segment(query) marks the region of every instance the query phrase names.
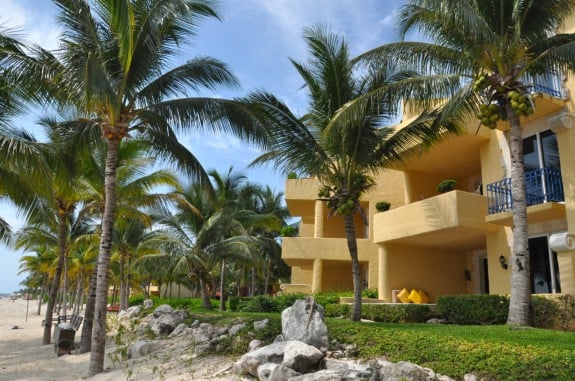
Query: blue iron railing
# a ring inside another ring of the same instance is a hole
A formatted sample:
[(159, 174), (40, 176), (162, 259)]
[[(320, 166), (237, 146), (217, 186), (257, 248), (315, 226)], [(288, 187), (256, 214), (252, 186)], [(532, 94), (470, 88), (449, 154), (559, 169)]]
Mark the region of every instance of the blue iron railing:
[(521, 81), (528, 87), (530, 92), (536, 92), (545, 93), (553, 97), (561, 99), (566, 99), (567, 95), (563, 88), (563, 80), (562, 76), (557, 73), (552, 71), (539, 75), (529, 76), (531, 75), (526, 75), (521, 78)]
[[(530, 170), (525, 172), (525, 178), (526, 200), (527, 206), (553, 201), (558, 202), (564, 201), (564, 193), (560, 170), (556, 168), (539, 168), (541, 169)], [(488, 201), (488, 213), (492, 214), (511, 210), (513, 206), (511, 187), (511, 178), (506, 178), (501, 180), (487, 185), (486, 189)]]

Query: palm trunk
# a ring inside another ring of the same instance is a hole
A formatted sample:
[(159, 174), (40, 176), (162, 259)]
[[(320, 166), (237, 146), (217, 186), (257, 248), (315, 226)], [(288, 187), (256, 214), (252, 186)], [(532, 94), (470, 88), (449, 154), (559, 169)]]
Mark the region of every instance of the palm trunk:
[(75, 297), (74, 312), (75, 314), (79, 314), (80, 310), (80, 306), (82, 302), (82, 292), (84, 280), (83, 277), (83, 273), (80, 273), (79, 276), (77, 283), (76, 293)]
[(271, 270), (271, 258), (269, 255), (266, 260), (266, 273), (264, 287), (264, 294), (267, 295), (269, 294), (269, 282)]
[(46, 281), (44, 281), (41, 288), (40, 295), (38, 300), (38, 304), (37, 315), (40, 316), (41, 314), (41, 309), (44, 297), (46, 293), (47, 285), (46, 286)]
[(126, 284), (126, 280), (125, 257), (124, 253), (120, 253), (120, 257), (120, 301), (119, 306), (120, 310), (126, 310), (127, 308), (126, 291), (125, 293)]
[(116, 181), (117, 159), (119, 139), (109, 139), (108, 145), (105, 174), (105, 204), (103, 217), (97, 268), (97, 279), (94, 324), (89, 370), (89, 375), (92, 376), (103, 371), (105, 356), (107, 304), (108, 288), (108, 281), (110, 265), (110, 257), (112, 245), (112, 235), (115, 217), (116, 197)]
[(63, 311), (62, 315), (67, 316), (68, 302), (68, 291), (69, 287), (68, 270), (68, 256), (66, 251), (65, 253), (64, 259), (63, 274), (63, 286), (62, 291), (63, 297), (62, 299)]
[(254, 264), (251, 268), (251, 280), (250, 293), (250, 297), (252, 297), (256, 295), (256, 281), (255, 262)]
[(346, 214), (344, 217), (346, 237), (349, 252), (352, 264), (353, 288), (353, 303), (351, 315), (351, 321), (358, 321), (361, 319), (362, 299), (362, 288), (360, 274), (360, 269), (358, 255), (357, 242), (355, 232), (355, 227), (353, 219), (353, 214)]
[(50, 344), (51, 340), (51, 336), (52, 320), (54, 309), (58, 295), (60, 281), (62, 274), (64, 265), (66, 248), (66, 243), (67, 231), (66, 220), (59, 216), (58, 232), (59, 246), (59, 255), (58, 262), (53, 280), (49, 299), (46, 310), (45, 321), (42, 344)]
[(507, 324), (524, 325), (532, 325), (530, 270), (527, 227), (528, 228), (526, 203), (523, 146), (520, 121), (511, 108), (507, 103), (506, 111), (509, 116), (510, 130), (509, 134), (511, 157), (511, 181), (513, 224), (513, 242), (511, 262), (511, 291), (508, 320)]
[(97, 278), (97, 266), (92, 273), (90, 280), (87, 299), (82, 328), (80, 347), (79, 352), (80, 354), (88, 352), (91, 350), (92, 340), (92, 334), (94, 317), (96, 296)]
[(219, 309), (224, 312), (226, 308), (225, 305), (225, 291), (224, 293), (225, 287), (225, 268), (226, 270), (225, 260), (222, 260), (221, 268), (220, 285), (220, 305)]
[(202, 297), (202, 306), (203, 308), (208, 310), (212, 310), (211, 299), (210, 301), (209, 291), (207, 286), (207, 282), (204, 279), (200, 278), (199, 283), (200, 281), (200, 285)]
[(131, 261), (131, 257), (128, 253), (127, 263), (126, 280), (126, 284), (124, 290), (125, 307), (124, 309), (130, 308), (129, 307), (130, 288), (131, 286), (131, 274), (132, 268)]

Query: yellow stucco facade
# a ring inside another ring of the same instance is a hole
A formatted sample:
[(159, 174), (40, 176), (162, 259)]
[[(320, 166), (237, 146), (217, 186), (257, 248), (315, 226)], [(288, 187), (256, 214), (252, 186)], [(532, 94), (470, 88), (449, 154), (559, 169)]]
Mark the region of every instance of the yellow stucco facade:
[[(357, 216), (356, 224), (362, 279), (365, 288), (377, 289), (380, 299), (391, 301), (393, 290), (411, 288), (425, 290), (433, 301), (438, 295), (474, 293), (508, 294), (510, 290), (512, 231), (512, 216), (509, 203), (510, 198), (504, 180), (510, 176), (509, 145), (504, 132), (508, 127), (505, 122), (499, 122), (497, 130), (479, 129), (477, 120), (468, 120), (464, 134), (447, 138), (424, 154), (410, 158), (400, 167), (377, 175), (377, 187), (361, 200), (369, 221), (368, 226)], [(536, 106), (534, 115), (521, 119), (528, 180), (528, 230), (532, 271), (532, 293), (575, 293), (575, 228), (575, 108), (571, 94), (575, 94), (575, 81), (560, 75), (534, 79), (533, 98)], [(291, 284), (282, 284), (284, 292), (308, 292), (352, 289), (351, 266), (341, 217), (329, 217), (325, 203), (317, 199), (318, 185), (314, 179), (287, 180), (285, 193), (287, 205), (292, 215), (301, 217), (299, 237), (284, 238), (282, 257), (292, 270)], [(453, 179), (457, 181), (455, 191), (439, 194), (436, 187), (444, 179)], [(391, 202), (391, 211), (377, 212), (374, 205), (379, 201)], [(575, 22), (566, 23), (574, 26), (565, 30), (575, 32)]]

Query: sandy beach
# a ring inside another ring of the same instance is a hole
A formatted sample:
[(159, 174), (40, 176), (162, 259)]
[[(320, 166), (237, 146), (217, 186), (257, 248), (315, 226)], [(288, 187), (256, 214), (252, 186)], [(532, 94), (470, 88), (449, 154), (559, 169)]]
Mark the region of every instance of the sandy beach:
[[(162, 348), (153, 354), (121, 363), (113, 363), (107, 355), (115, 350), (113, 340), (107, 340), (105, 372), (90, 378), (87, 376), (90, 353), (56, 356), (53, 344), (41, 345), (43, 329), (41, 323), (45, 317), (37, 315), (37, 302), (31, 299), (26, 322), (26, 313), (27, 301), (23, 299), (12, 300), (8, 298), (0, 298), (0, 381), (51, 381), (82, 380), (105, 381), (128, 380), (147, 381), (158, 380), (169, 381), (192, 380), (200, 381), (204, 380), (217, 381), (245, 379), (230, 372), (234, 359), (222, 356), (203, 357), (195, 358), (192, 348), (188, 342), (181, 342), (176, 339), (163, 341)], [(76, 344), (79, 340), (80, 331), (76, 336)], [(43, 305), (42, 312), (46, 311)]]

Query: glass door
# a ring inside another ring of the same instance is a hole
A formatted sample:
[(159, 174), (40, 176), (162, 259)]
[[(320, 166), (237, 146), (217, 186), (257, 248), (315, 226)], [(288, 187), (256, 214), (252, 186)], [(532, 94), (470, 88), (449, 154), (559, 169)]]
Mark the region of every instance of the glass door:
[(529, 239), (529, 249), (531, 272), (531, 293), (535, 294), (546, 293), (561, 293), (558, 264), (557, 261), (557, 254), (551, 250), (548, 245), (548, 236), (534, 237)]

